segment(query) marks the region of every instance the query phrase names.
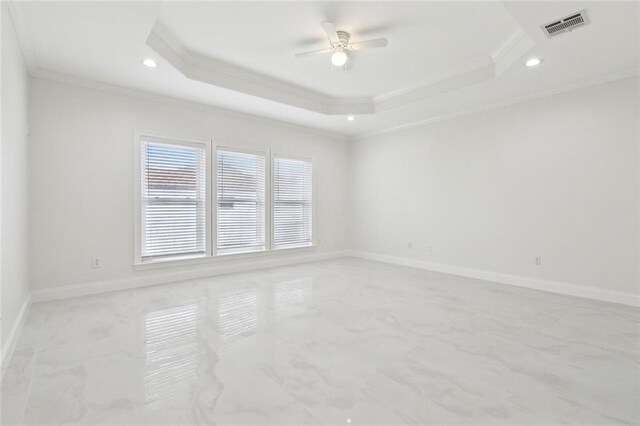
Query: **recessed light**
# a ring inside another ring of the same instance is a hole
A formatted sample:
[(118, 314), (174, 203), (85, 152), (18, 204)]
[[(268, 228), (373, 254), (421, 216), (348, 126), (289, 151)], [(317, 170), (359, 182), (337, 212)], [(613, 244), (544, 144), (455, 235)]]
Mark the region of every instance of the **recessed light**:
[(347, 116), (347, 121), (354, 121), (355, 119), (356, 118), (352, 115), (348, 115), (350, 116)]
[(527, 60), (525, 64), (528, 67), (533, 67), (538, 65), (541, 63), (541, 59), (537, 58), (532, 58), (528, 60)]
[(154, 60), (150, 58), (147, 58), (142, 61), (142, 63), (143, 65), (150, 68), (154, 68), (157, 67), (157, 62)]

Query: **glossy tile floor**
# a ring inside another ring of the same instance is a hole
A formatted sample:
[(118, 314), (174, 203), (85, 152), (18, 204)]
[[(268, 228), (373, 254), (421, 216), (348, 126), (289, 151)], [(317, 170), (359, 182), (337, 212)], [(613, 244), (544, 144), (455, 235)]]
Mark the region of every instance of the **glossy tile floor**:
[(349, 258), (224, 276), (34, 305), (3, 383), (3, 424), (172, 424), (545, 424), (639, 424), (639, 312), (634, 308), (557, 295), (367, 261)]

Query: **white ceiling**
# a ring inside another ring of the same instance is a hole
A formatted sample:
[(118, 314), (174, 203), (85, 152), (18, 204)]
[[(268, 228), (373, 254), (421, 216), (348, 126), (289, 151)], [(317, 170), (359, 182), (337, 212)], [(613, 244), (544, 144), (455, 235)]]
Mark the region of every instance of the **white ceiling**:
[[(552, 2), (105, 2), (13, 2), (11, 8), (31, 74), (59, 78), (73, 77), (166, 95), (347, 135), (370, 134), (478, 109), (639, 73), (639, 8), (637, 2)], [(320, 24), (325, 19), (335, 23), (338, 29), (350, 32), (353, 41), (382, 37), (390, 39), (388, 48), (352, 52), (352, 68), (347, 72), (331, 68), (328, 55), (293, 59), (295, 53), (327, 46)], [(548, 40), (539, 27), (552, 20), (586, 8), (591, 24)], [(534, 69), (522, 66), (525, 59), (533, 56), (543, 57), (543, 63)], [(142, 67), (140, 60), (151, 56), (160, 63), (157, 69)], [(347, 112), (358, 112), (354, 122), (344, 120)]]
[[(203, 3), (167, 3), (159, 20), (184, 44), (197, 53), (216, 58), (333, 96), (375, 96), (402, 89), (413, 83), (432, 80), (458, 66), (476, 62), (491, 55), (494, 49), (519, 27), (502, 6), (497, 2), (453, 3), (412, 2), (392, 3), (379, 2), (323, 3)], [(337, 29), (349, 32), (353, 42), (386, 36), (390, 41), (389, 48), (350, 52), (353, 68), (346, 72), (331, 66), (328, 55), (294, 58), (293, 53), (325, 48), (329, 45), (319, 22), (326, 19), (334, 23)], [(193, 20), (194, 16), (207, 16), (202, 20)], [(474, 34), (472, 41), (462, 34)]]

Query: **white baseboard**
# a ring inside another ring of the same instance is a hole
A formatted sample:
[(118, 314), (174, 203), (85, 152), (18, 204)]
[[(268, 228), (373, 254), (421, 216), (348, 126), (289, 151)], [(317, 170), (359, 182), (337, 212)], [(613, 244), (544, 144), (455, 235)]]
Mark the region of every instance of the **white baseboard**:
[(326, 260), (349, 256), (351, 252), (345, 251), (328, 252), (307, 254), (295, 253), (278, 253), (260, 258), (252, 257), (241, 259), (224, 259), (198, 267), (192, 266), (187, 270), (174, 271), (168, 272), (165, 268), (152, 274), (143, 273), (135, 277), (72, 285), (48, 289), (34, 290), (30, 292), (21, 308), (5, 344), (2, 348), (0, 361), (1, 375), (3, 375), (10, 362), (32, 303), (71, 298), (113, 291), (122, 290), (169, 283), (179, 281), (254, 270)]
[(335, 251), (331, 252), (304, 254), (281, 254), (237, 260), (226, 259), (175, 271), (167, 271), (167, 267), (161, 270), (140, 272), (134, 277), (63, 286), (54, 288), (33, 290), (31, 296), (33, 303), (47, 301), (64, 299), (107, 292), (130, 289), (192, 279), (202, 278), (225, 274), (255, 270), (331, 259), (348, 256), (350, 252), (344, 251)]
[(487, 271), (430, 262), (421, 260), (398, 257), (362, 251), (352, 251), (351, 255), (359, 258), (439, 272), (478, 279), (521, 287), (567, 295), (633, 306), (640, 306), (640, 296), (637, 294), (618, 292), (571, 284)]
[(135, 277), (80, 284), (32, 291), (24, 302), (2, 351), (2, 375), (8, 365), (22, 330), (27, 314), (32, 303), (70, 298), (119, 290), (123, 290), (232, 273), (326, 260), (348, 256), (456, 275), (516, 286), (556, 293), (640, 307), (640, 296), (636, 294), (617, 292), (564, 283), (518, 276), (418, 260), (360, 251), (335, 251), (331, 252), (304, 254), (299, 253), (214, 263), (196, 268), (169, 272), (164, 270), (149, 274), (141, 274)]
[(12, 357), (23, 328), (27, 315), (32, 302), (31, 294), (28, 294), (15, 320), (5, 344), (2, 348), (0, 363), (1, 372), (0, 377), (3, 377)]

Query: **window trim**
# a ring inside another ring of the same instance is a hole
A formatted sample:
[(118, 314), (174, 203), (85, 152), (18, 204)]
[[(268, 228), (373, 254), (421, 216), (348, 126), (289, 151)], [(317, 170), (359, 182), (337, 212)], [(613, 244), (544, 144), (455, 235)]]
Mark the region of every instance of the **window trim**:
[[(271, 191), (270, 203), (271, 207), (270, 216), (270, 222), (269, 226), (270, 230), (271, 238), (269, 249), (271, 251), (280, 251), (296, 249), (303, 249), (309, 247), (316, 247), (317, 245), (316, 234), (317, 219), (316, 210), (317, 206), (316, 197), (316, 190), (315, 167), (314, 157), (296, 154), (292, 154), (280, 151), (272, 150), (270, 158), (270, 166), (269, 166), (271, 174), (269, 186)], [(275, 247), (273, 240), (274, 221), (273, 208), (274, 202), (272, 189), (274, 184), (273, 166), (276, 156), (283, 158), (309, 162), (311, 165), (311, 204), (311, 240), (309, 245), (295, 246)]]
[[(211, 140), (164, 134), (154, 132), (134, 131), (134, 138), (134, 259), (134, 265), (165, 263), (189, 259), (207, 258), (211, 256), (212, 250), (212, 241), (208, 231), (211, 227)], [(205, 254), (190, 254), (158, 257), (142, 258), (142, 168), (141, 164), (142, 156), (142, 143), (145, 138), (152, 139), (170, 144), (201, 148), (205, 147), (205, 192), (206, 196), (205, 205)]]
[[(317, 186), (315, 168), (315, 157), (307, 155), (294, 153), (218, 139), (214, 140), (196, 137), (187, 137), (171, 134), (134, 130), (133, 156), (134, 160), (134, 219), (134, 245), (134, 255), (133, 268), (137, 270), (178, 266), (183, 266), (212, 263), (233, 259), (246, 259), (276, 256), (285, 252), (301, 252), (317, 248)], [(141, 144), (144, 137), (186, 146), (205, 146), (206, 163), (205, 168), (206, 185), (205, 190), (207, 197), (205, 210), (206, 242), (205, 254), (165, 256), (161, 257), (141, 259), (142, 237), (142, 190)], [(235, 253), (217, 253), (217, 153), (218, 149), (264, 155), (265, 162), (265, 249), (261, 250)], [(275, 248), (273, 242), (273, 165), (275, 156), (311, 162), (312, 191), (311, 230), (311, 245)]]
[[(211, 159), (213, 171), (211, 181), (212, 201), (215, 205), (211, 213), (213, 226), (211, 231), (212, 249), (212, 257), (223, 256), (230, 256), (254, 253), (261, 253), (270, 251), (271, 237), (271, 229), (269, 225), (271, 213), (271, 187), (270, 178), (271, 172), (270, 151), (266, 149), (251, 148), (234, 146), (229, 144), (217, 144), (212, 151)], [(265, 189), (264, 211), (265, 219), (265, 242), (264, 249), (237, 252), (219, 253), (217, 245), (218, 208), (217, 197), (217, 178), (218, 174), (217, 165), (217, 154), (219, 150), (264, 156), (265, 165), (265, 177), (264, 175)]]
[(258, 251), (211, 256), (184, 257), (150, 261), (133, 265), (134, 270), (142, 270), (194, 265), (209, 265), (218, 263), (223, 264), (231, 260), (237, 261), (248, 260), (255, 260), (273, 257), (277, 257), (285, 253), (305, 253), (316, 248), (315, 244), (310, 246), (294, 247), (290, 247), (272, 250)]

